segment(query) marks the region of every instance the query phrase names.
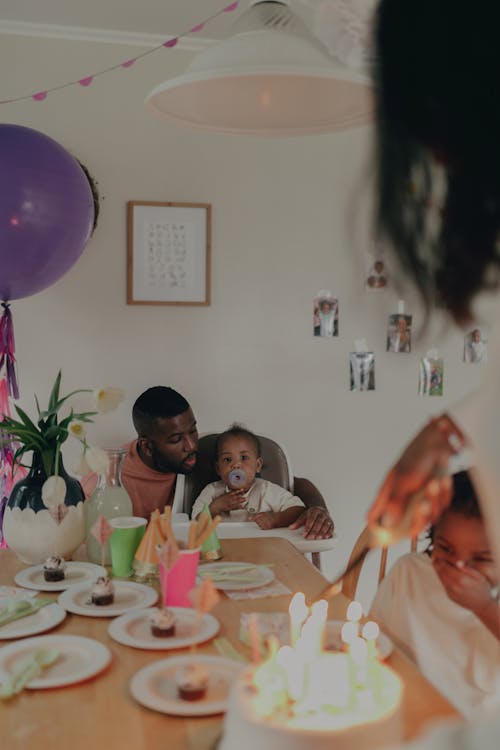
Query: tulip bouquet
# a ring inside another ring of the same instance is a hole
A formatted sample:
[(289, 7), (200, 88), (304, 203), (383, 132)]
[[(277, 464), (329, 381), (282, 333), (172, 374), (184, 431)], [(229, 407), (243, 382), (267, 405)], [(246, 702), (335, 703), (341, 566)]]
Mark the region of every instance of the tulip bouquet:
[[(16, 448), (13, 459), (13, 471), (16, 465), (22, 465), (22, 459), (25, 453), (33, 451), (40, 455), (47, 478), (42, 487), (42, 499), (47, 508), (53, 508), (64, 503), (66, 492), (66, 482), (59, 474), (61, 445), (71, 436), (78, 440), (83, 448), (80, 464), (76, 472), (81, 475), (91, 471), (102, 473), (107, 467), (107, 454), (99, 448), (89, 445), (86, 435), (86, 423), (92, 423), (94, 417), (98, 414), (112, 411), (123, 399), (123, 392), (119, 388), (83, 389), (75, 390), (64, 396), (60, 396), (61, 371), (59, 371), (50, 395), (47, 410), (41, 410), (37, 396), (35, 400), (38, 416), (35, 424), (20, 406), (14, 405), (19, 420), (5, 414), (0, 424), (0, 439), (15, 444)], [(68, 403), (69, 399), (79, 393), (92, 393), (94, 410), (76, 413), (71, 407), (67, 416), (60, 418), (60, 410)]]

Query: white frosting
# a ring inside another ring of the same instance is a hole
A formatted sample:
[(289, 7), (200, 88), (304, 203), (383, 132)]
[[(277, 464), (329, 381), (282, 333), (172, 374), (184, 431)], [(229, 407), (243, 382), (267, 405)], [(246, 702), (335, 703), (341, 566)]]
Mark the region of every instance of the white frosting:
[(48, 557), (43, 566), (45, 570), (55, 571), (53, 570), (60, 570), (64, 571), (66, 568), (66, 564), (63, 558), (59, 556), (56, 555)]
[(114, 585), (111, 579), (107, 577), (102, 576), (97, 578), (93, 585), (91, 590), (92, 596), (97, 597), (105, 596), (114, 595), (115, 590)]
[(175, 622), (175, 615), (169, 610), (165, 608), (160, 609), (156, 608), (150, 615), (150, 621), (153, 626), (166, 630), (174, 626)]
[(207, 686), (209, 677), (208, 672), (202, 665), (196, 662), (192, 662), (178, 670), (175, 677), (178, 687), (184, 689), (190, 689), (194, 690), (203, 688)]
[[(403, 736), (401, 704), (402, 687), (399, 678), (387, 667), (380, 665), (380, 675), (382, 698), (382, 705), (376, 705), (366, 689), (356, 691), (354, 704), (311, 712), (295, 716), (289, 705), (263, 718), (259, 705), (258, 694), (253, 685), (253, 667), (248, 668), (238, 679), (231, 690), (222, 741), (218, 750), (256, 750), (304, 750), (333, 750), (358, 750), (362, 747), (376, 748), (387, 747), (400, 741)], [(331, 661), (331, 666), (328, 670), (333, 685), (338, 674), (335, 661)], [(345, 658), (344, 654), (329, 654), (326, 658), (332, 660)]]

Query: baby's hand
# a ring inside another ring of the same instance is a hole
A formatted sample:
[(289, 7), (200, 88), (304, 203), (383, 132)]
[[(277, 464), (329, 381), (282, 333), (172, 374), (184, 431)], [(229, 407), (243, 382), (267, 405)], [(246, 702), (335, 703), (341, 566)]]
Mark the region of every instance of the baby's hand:
[(485, 608), (491, 601), (491, 586), (487, 579), (475, 569), (466, 567), (459, 567), (449, 562), (439, 559), (433, 561), (434, 567), (450, 599), (461, 606), (477, 614)]
[(244, 489), (237, 489), (224, 493), (213, 500), (210, 505), (210, 511), (213, 517), (223, 512), (228, 512), (240, 509), (245, 505), (247, 498), (242, 496)]
[(275, 527), (276, 518), (276, 514), (271, 511), (258, 513), (252, 516), (252, 519), (261, 529), (266, 530), (271, 529)]

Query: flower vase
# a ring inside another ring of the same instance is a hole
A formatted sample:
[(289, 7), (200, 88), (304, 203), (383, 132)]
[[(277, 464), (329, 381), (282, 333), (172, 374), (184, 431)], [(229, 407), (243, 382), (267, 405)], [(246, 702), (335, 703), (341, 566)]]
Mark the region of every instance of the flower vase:
[(60, 456), (58, 473), (66, 481), (66, 495), (63, 505), (48, 509), (41, 498), (42, 487), (47, 478), (41, 455), (33, 452), (32, 467), (28, 474), (13, 487), (5, 509), (3, 523), (3, 532), (6, 543), (23, 562), (33, 564), (43, 563), (48, 556), (56, 554), (69, 559), (85, 538), (84, 502), (85, 498), (80, 482), (66, 473)]

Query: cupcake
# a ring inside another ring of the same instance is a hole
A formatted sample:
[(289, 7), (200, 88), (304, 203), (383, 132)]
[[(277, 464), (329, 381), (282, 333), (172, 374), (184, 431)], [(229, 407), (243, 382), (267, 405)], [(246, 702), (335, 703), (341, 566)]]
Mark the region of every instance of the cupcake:
[(209, 677), (208, 672), (203, 666), (196, 662), (192, 662), (179, 670), (176, 674), (176, 683), (179, 697), (184, 700), (189, 701), (197, 701), (203, 699), (207, 692)]
[(50, 582), (64, 581), (66, 564), (63, 558), (54, 554), (46, 560), (43, 566), (43, 573), (45, 581)]
[(111, 580), (108, 576), (100, 576), (95, 581), (91, 590), (91, 603), (98, 606), (113, 604), (115, 591), (114, 586)]
[(161, 638), (170, 637), (175, 634), (175, 617), (173, 613), (166, 608), (155, 608), (151, 614), (150, 619), (151, 631), (153, 636)]

